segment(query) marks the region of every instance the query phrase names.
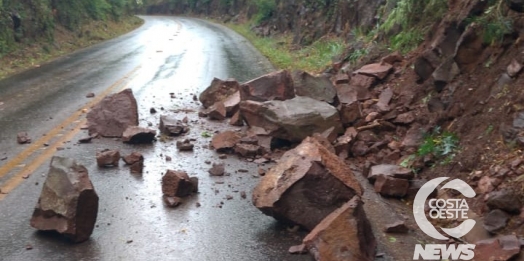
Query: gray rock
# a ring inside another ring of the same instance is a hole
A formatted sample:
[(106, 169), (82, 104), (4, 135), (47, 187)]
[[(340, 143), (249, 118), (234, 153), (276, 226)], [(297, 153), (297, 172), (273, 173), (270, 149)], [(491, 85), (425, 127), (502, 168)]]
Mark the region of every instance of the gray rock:
[(162, 133), (166, 135), (173, 136), (178, 136), (188, 132), (189, 128), (186, 123), (185, 124), (182, 120), (178, 120), (174, 115), (162, 115), (160, 118), (160, 123), (159, 128)]
[(97, 218), (98, 210), (98, 196), (89, 178), (87, 169), (72, 159), (54, 156), (51, 161), (50, 169), (30, 222), (31, 226), (39, 230), (48, 231), (55, 231), (65, 236), (74, 242), (82, 242), (88, 239), (92, 233)]
[(295, 91), (296, 96), (305, 96), (332, 104), (334, 101), (336, 95), (336, 91), (335, 87), (331, 81), (327, 78), (322, 76), (315, 77), (308, 73), (303, 71), (294, 71), (292, 75)]
[(497, 231), (506, 227), (507, 223), (509, 219), (509, 215), (503, 211), (499, 209), (495, 209), (490, 212), (484, 216), (484, 223), (483, 225), (485, 229), (491, 233), (495, 233)]
[(122, 135), (122, 141), (125, 143), (135, 144), (152, 143), (157, 133), (156, 130), (151, 129), (137, 126), (129, 126), (124, 132)]
[(500, 209), (510, 213), (519, 214), (522, 207), (522, 204), (517, 194), (511, 190), (507, 189), (502, 190), (493, 192), (489, 194), (489, 197), (486, 203), (489, 208), (493, 210), (496, 209)]
[(266, 134), (269, 135), (294, 142), (299, 142), (315, 133), (321, 133), (333, 127), (336, 133), (340, 133), (343, 131), (338, 111), (332, 106), (326, 103), (307, 97), (297, 97), (284, 101), (269, 101), (264, 103), (252, 101), (245, 101), (241, 103), (240, 109), (243, 116), (247, 123), (251, 127), (258, 127), (266, 131)]
[(409, 180), (414, 178), (414, 174), (412, 170), (397, 165), (387, 164), (379, 164), (381, 165), (376, 165), (371, 167), (370, 171), (367, 178), (372, 183), (374, 183), (377, 177), (381, 175), (382, 175), (395, 178), (405, 179)]
[(239, 90), (240, 85), (235, 79), (231, 79), (223, 80), (216, 78), (215, 77), (212, 81), (210, 86), (200, 94), (199, 99), (205, 108), (209, 108), (210, 107), (217, 102), (222, 101)]

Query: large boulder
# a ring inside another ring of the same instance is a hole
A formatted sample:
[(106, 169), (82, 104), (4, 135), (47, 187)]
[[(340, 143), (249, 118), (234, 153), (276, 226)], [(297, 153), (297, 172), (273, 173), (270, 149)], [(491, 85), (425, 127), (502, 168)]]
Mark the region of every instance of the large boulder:
[(377, 243), (374, 237), (370, 223), (364, 211), (363, 204), (359, 197), (355, 197), (330, 214), (305, 237), (303, 241), (306, 248), (313, 255), (317, 261), (336, 261), (340, 260), (349, 261), (361, 261), (374, 260)]
[(240, 96), (242, 101), (249, 100), (257, 101), (261, 102), (273, 100), (286, 100), (295, 97), (295, 92), (293, 84), (293, 80), (289, 72), (285, 70), (274, 72), (252, 80), (245, 83), (240, 86)]
[(235, 79), (231, 79), (223, 80), (216, 78), (215, 77), (212, 81), (210, 86), (199, 95), (199, 100), (203, 105), (206, 108), (210, 107), (216, 103), (224, 100), (228, 97), (232, 95), (239, 90), (240, 85)]
[(87, 115), (89, 135), (98, 134), (104, 137), (121, 137), (124, 131), (130, 126), (138, 126), (138, 119), (137, 102), (131, 89), (126, 89), (118, 93), (106, 97), (99, 103), (93, 107)]
[(261, 128), (269, 135), (294, 142), (299, 142), (315, 133), (321, 133), (333, 127), (336, 133), (340, 133), (343, 131), (338, 111), (332, 106), (326, 103), (307, 97), (298, 97), (284, 101), (270, 101), (266, 102), (246, 101), (241, 102), (240, 109), (242, 115), (249, 126)]
[(336, 94), (336, 89), (332, 82), (326, 77), (320, 76), (316, 77), (306, 72), (302, 71), (294, 71), (292, 76), (294, 84), (295, 92), (296, 96), (305, 96), (332, 104), (334, 102)]
[(51, 162), (49, 171), (30, 222), (31, 226), (39, 230), (48, 231), (55, 231), (63, 235), (74, 242), (82, 242), (87, 240), (92, 233), (96, 220), (98, 212), (98, 196), (89, 178), (87, 169), (72, 159), (60, 157), (53, 157)]
[(299, 225), (307, 229), (311, 230), (323, 220), (329, 214), (357, 195), (362, 195), (362, 188), (349, 167), (344, 162), (313, 138), (308, 137), (296, 148), (287, 152), (282, 156), (277, 165), (269, 170), (254, 190), (253, 195), (253, 204), (264, 213), (284, 222)]

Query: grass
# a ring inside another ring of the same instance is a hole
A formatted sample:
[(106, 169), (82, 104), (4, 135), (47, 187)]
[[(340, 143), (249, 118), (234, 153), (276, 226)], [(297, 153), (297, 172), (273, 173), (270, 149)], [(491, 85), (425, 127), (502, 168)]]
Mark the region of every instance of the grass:
[(120, 22), (106, 21), (108, 22), (98, 21), (92, 21), (86, 24), (76, 32), (71, 31), (64, 28), (56, 28), (55, 32), (54, 41), (43, 40), (25, 44), (19, 44), (14, 50), (0, 58), (0, 79), (16, 73), (33, 67), (37, 67), (44, 63), (63, 55), (118, 36), (130, 31), (140, 26), (143, 22), (140, 18), (134, 16), (122, 19)]
[(333, 59), (341, 55), (348, 46), (341, 38), (328, 37), (324, 37), (305, 47), (300, 47), (292, 44), (292, 36), (286, 35), (273, 37), (259, 37), (253, 32), (249, 23), (244, 24), (227, 24), (227, 26), (243, 36), (251, 42), (263, 55), (267, 57), (274, 66), (280, 69), (298, 69), (310, 72), (319, 73), (332, 64)]
[(458, 149), (458, 145), (459, 141), (458, 137), (453, 133), (447, 131), (441, 132), (440, 128), (436, 127), (432, 132), (425, 135), (423, 140), (416, 153), (407, 157), (400, 165), (404, 167), (412, 168), (415, 174), (418, 170), (413, 169), (413, 163), (419, 159), (423, 158), (427, 156), (432, 156), (436, 164), (447, 165), (455, 156)]

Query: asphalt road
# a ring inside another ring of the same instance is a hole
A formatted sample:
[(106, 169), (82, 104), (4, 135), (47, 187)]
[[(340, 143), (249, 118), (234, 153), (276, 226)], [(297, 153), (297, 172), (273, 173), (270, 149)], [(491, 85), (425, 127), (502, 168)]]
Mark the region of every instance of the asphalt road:
[[(257, 167), (262, 167), (230, 155), (224, 160), (219, 159), (218, 154), (206, 148), (210, 139), (202, 136), (203, 131), (211, 133), (229, 128), (226, 123), (212, 122), (197, 117), (199, 105), (191, 98), (207, 87), (213, 78), (234, 78), (245, 81), (273, 70), (271, 64), (242, 38), (225, 27), (196, 19), (154, 16), (144, 18), (146, 24), (131, 33), (80, 51), (7, 79), (0, 81), (0, 199), (0, 260), (242, 260), (310, 260), (310, 256), (292, 256), (287, 253), (288, 246), (300, 243), (303, 233), (282, 226), (253, 207), (250, 200), (251, 191), (258, 181)], [(91, 179), (100, 198), (97, 223), (90, 240), (80, 244), (72, 244), (56, 235), (38, 232), (28, 224), (45, 179), (50, 159), (54, 155), (73, 157), (88, 168)], [(174, 146), (176, 140), (158, 141), (151, 145), (131, 146), (114, 139), (96, 139), (90, 144), (77, 144), (77, 140), (87, 134), (80, 128), (90, 106), (107, 94), (124, 89), (131, 88), (138, 100), (141, 126), (147, 126), (150, 121), (156, 127), (160, 114), (175, 114), (181, 119), (186, 116), (190, 119), (191, 131), (185, 138), (197, 138), (195, 152), (179, 153)], [(160, 180), (167, 169), (183, 170), (200, 179), (200, 193), (187, 199), (182, 206), (171, 210), (162, 203)], [(143, 175), (132, 175), (123, 164), (116, 168), (101, 169), (96, 166), (95, 152), (106, 148), (120, 149), (123, 156), (137, 150), (145, 156), (145, 170)], [(210, 177), (207, 171), (210, 167), (205, 161), (226, 162), (227, 177)], [(23, 146), (16, 143), (16, 133), (26, 130), (34, 141)], [(153, 115), (148, 112), (153, 106), (160, 112)], [(87, 99), (85, 94), (95, 92), (95, 98)], [(241, 191), (247, 192), (247, 200), (240, 197)], [(166, 161), (165, 156), (171, 156), (173, 161)], [(176, 98), (171, 98), (170, 93), (175, 93)], [(230, 201), (225, 196), (234, 196)]]

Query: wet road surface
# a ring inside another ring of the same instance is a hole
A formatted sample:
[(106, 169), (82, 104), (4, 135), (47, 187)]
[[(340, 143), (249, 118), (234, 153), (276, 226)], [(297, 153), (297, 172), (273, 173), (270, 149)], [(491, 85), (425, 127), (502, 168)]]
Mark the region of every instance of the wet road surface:
[[(143, 17), (146, 23), (140, 28), (126, 35), (80, 51), (10, 78), (0, 81), (0, 191), (5, 194), (0, 194), (0, 260), (276, 260), (311, 260), (310, 256), (294, 256), (287, 253), (287, 247), (300, 243), (303, 233), (294, 231), (282, 226), (253, 207), (250, 200), (251, 191), (258, 181), (257, 169), (270, 167), (247, 162), (232, 155), (222, 161), (214, 151), (206, 149), (210, 139), (202, 136), (204, 132), (212, 133), (230, 128), (227, 124), (197, 118), (199, 106), (191, 97), (206, 88), (214, 77), (225, 79), (230, 77), (245, 81), (272, 70), (270, 63), (242, 38), (224, 27), (196, 19), (168, 17)], [(52, 234), (38, 233), (28, 223), (41, 190), (52, 155), (73, 157), (87, 168), (100, 200), (96, 227), (89, 241), (74, 245)], [(174, 113), (180, 118), (189, 117), (191, 131), (183, 138), (197, 138), (194, 152), (177, 152), (175, 145), (176, 139), (158, 141), (151, 145), (132, 146), (115, 139), (96, 139), (90, 144), (77, 144), (77, 140), (86, 135), (86, 130), (81, 130), (87, 109), (106, 94), (115, 92), (131, 87), (138, 101), (141, 126), (158, 125), (160, 115)], [(169, 209), (162, 202), (160, 180), (167, 169), (183, 170), (200, 179), (200, 193), (189, 198), (179, 208)], [(132, 175), (122, 162), (118, 168), (99, 169), (96, 165), (95, 152), (106, 148), (120, 149), (123, 156), (137, 150), (145, 156), (145, 167), (143, 175)], [(210, 177), (207, 171), (210, 167), (205, 161), (226, 163), (227, 177)], [(16, 133), (27, 130), (34, 142), (27, 145), (16, 145)], [(84, 96), (92, 91), (96, 97), (90, 100)], [(160, 112), (153, 115), (148, 112), (152, 106)], [(248, 194), (246, 200), (240, 197), (242, 190)], [(165, 156), (170, 156), (173, 161), (166, 161)], [(225, 196), (234, 196), (230, 201)]]

